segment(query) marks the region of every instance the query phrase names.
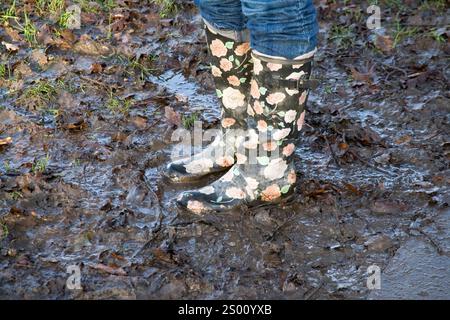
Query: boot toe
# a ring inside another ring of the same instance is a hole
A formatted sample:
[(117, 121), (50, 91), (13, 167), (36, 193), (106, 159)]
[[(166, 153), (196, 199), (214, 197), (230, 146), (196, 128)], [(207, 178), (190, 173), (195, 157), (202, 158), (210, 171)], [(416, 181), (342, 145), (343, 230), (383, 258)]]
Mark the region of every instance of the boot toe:
[(182, 193), (177, 197), (176, 202), (177, 206), (182, 209), (192, 212), (196, 214), (203, 214), (215, 210), (209, 204), (208, 199), (205, 199), (204, 194), (200, 194), (199, 192), (193, 191), (187, 191)]

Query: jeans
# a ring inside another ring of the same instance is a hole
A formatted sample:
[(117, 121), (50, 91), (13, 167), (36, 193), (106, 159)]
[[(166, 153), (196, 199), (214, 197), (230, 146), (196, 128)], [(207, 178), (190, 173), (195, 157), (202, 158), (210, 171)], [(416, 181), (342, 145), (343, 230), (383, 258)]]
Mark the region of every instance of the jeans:
[(200, 11), (203, 18), (214, 27), (218, 29), (240, 31), (248, 29), (250, 33), (250, 42), (252, 48), (262, 54), (292, 59), (314, 50), (317, 44), (318, 25), (316, 19), (316, 11), (312, 0), (194, 0)]

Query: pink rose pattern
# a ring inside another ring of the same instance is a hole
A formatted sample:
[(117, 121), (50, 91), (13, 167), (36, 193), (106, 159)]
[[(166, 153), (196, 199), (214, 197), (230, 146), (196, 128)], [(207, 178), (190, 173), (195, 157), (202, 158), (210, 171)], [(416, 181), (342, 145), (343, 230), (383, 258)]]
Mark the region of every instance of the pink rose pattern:
[[(205, 208), (204, 212), (211, 210), (221, 211), (228, 210), (244, 203), (250, 206), (262, 203), (277, 202), (293, 191), (297, 179), (293, 162), (296, 141), (304, 120), (304, 109), (309, 91), (305, 89), (291, 90), (294, 89), (274, 85), (274, 79), (297, 80), (291, 74), (299, 75), (301, 79), (307, 80), (311, 72), (312, 62), (308, 61), (294, 64), (267, 62), (253, 54), (254, 70), (252, 79), (247, 94), (246, 117), (252, 132), (238, 148), (239, 159), (229, 170), (226, 175), (209, 185), (216, 191), (207, 195), (194, 191), (184, 192), (182, 199), (178, 203), (186, 208), (186, 200), (193, 200), (201, 202)], [(267, 152), (257, 157), (258, 163), (249, 163), (249, 155), (256, 150), (264, 150)], [(266, 137), (265, 141), (259, 138), (259, 134)]]

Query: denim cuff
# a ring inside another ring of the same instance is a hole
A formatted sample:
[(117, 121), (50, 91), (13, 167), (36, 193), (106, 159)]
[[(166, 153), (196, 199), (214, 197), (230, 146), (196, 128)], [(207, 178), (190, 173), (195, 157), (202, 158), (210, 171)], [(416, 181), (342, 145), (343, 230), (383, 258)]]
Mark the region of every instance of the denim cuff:
[(249, 42), (250, 40), (250, 34), (248, 29), (242, 30), (241, 31), (235, 30), (229, 30), (219, 29), (215, 27), (205, 19), (203, 18), (205, 25), (212, 33), (219, 34), (223, 36), (231, 39), (235, 41), (240, 43), (243, 42)]
[(258, 56), (266, 58), (272, 60), (284, 60), (288, 61), (288, 60), (292, 61), (305, 60), (309, 59), (313, 57), (317, 51), (317, 48), (314, 48), (313, 50), (301, 55), (296, 57), (292, 59), (289, 59), (285, 57), (275, 56), (268, 55), (260, 52), (254, 49), (253, 48), (253, 52), (257, 54)]

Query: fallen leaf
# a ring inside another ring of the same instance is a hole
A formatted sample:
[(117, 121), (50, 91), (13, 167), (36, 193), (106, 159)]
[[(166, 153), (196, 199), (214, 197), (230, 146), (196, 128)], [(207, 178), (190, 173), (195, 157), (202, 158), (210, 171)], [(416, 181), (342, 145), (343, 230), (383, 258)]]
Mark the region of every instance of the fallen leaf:
[(384, 200), (377, 200), (372, 204), (371, 209), (373, 213), (378, 214), (395, 214), (400, 212), (406, 210), (407, 206), (405, 204), (392, 202)]
[(133, 124), (140, 129), (142, 129), (146, 128), (147, 124), (147, 119), (143, 117), (137, 116), (132, 119)]
[(2, 43), (6, 48), (8, 51), (15, 52), (19, 50), (19, 47), (17, 45), (13, 44), (3, 41), (2, 42)]
[(343, 150), (347, 150), (349, 147), (350, 146), (346, 143), (342, 142), (338, 144), (339, 149)]
[(94, 264), (89, 266), (93, 268), (94, 269), (98, 270), (111, 274), (121, 276), (125, 276), (127, 275), (126, 271), (119, 267), (113, 267), (102, 264)]
[(401, 144), (410, 142), (412, 140), (411, 136), (407, 135), (403, 135), (405, 136), (402, 136), (395, 141), (396, 144)]
[(349, 183), (345, 182), (343, 182), (344, 186), (351, 192), (355, 194), (361, 194), (361, 193), (358, 189), (358, 188)]
[(5, 27), (5, 30), (8, 36), (14, 41), (19, 42), (23, 41), (23, 38), (21, 36), (18, 31), (10, 27)]
[(93, 63), (91, 67), (91, 72), (94, 73), (101, 73), (103, 70), (103, 66), (101, 64), (97, 63)]
[(42, 50), (36, 49), (35, 51), (34, 49), (31, 55), (31, 59), (42, 67), (48, 63), (48, 60), (46, 55)]
[(166, 106), (165, 109), (165, 116), (169, 123), (175, 125), (179, 126), (181, 123), (181, 117), (172, 107), (168, 106)]
[(377, 35), (375, 42), (375, 46), (384, 53), (389, 53), (392, 51), (393, 47), (393, 39), (389, 36)]
[(355, 81), (370, 84), (372, 83), (372, 77), (371, 73), (362, 73), (358, 71), (353, 67), (350, 68), (352, 76), (352, 77)]

